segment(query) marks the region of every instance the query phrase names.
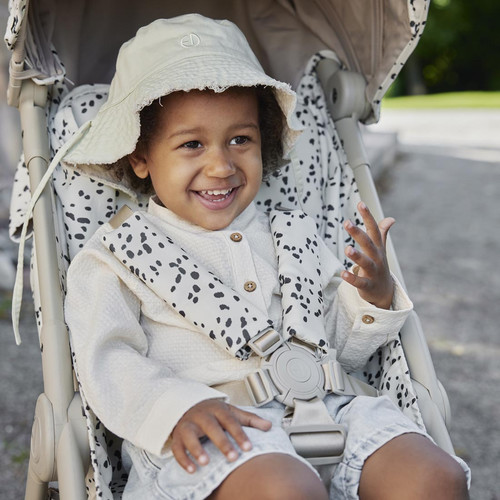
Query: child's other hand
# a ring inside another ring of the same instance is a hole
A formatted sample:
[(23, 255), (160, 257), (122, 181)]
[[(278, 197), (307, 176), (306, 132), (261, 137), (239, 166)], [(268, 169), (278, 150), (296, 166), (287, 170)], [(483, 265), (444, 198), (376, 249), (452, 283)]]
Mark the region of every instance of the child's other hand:
[(369, 210), (363, 202), (358, 203), (358, 209), (363, 219), (366, 228), (366, 232), (356, 226), (349, 220), (344, 223), (344, 227), (359, 246), (360, 251), (350, 246), (346, 246), (345, 253), (358, 267), (356, 274), (346, 271), (342, 271), (342, 278), (349, 283), (357, 288), (360, 295), (363, 299), (379, 308), (389, 309), (393, 299), (394, 286), (387, 261), (385, 248), (388, 231), (395, 221), (393, 218), (384, 218), (378, 225)]
[(188, 410), (178, 422), (172, 433), (172, 451), (178, 463), (189, 473), (195, 473), (196, 465), (191, 459), (187, 452), (202, 466), (209, 462), (209, 458), (200, 442), (200, 438), (207, 436), (227, 458), (231, 462), (236, 460), (239, 454), (229, 439), (227, 433), (235, 440), (241, 450), (248, 451), (253, 447), (241, 426), (253, 427), (265, 431), (270, 430), (272, 423), (252, 413), (241, 410), (236, 407), (215, 399), (200, 402)]

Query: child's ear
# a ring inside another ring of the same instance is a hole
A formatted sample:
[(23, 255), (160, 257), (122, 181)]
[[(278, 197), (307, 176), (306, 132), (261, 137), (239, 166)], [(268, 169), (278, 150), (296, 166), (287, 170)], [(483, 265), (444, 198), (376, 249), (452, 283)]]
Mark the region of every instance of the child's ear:
[(132, 153), (128, 155), (128, 159), (133, 170), (137, 177), (144, 179), (148, 177), (149, 173), (146, 156), (138, 150), (137, 150)]

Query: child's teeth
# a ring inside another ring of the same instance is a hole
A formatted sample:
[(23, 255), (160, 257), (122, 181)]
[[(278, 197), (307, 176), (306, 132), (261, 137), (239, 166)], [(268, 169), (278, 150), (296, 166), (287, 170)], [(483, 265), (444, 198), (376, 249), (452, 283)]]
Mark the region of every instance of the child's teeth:
[(214, 195), (224, 195), (230, 192), (232, 190), (228, 189), (226, 190), (208, 190), (202, 191), (203, 194)]

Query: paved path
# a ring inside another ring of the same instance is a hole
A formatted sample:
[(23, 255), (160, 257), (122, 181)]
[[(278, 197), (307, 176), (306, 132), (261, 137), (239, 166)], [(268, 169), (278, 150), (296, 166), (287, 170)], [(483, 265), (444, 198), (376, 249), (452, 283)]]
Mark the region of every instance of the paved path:
[(379, 132), (386, 131), (397, 131), (399, 143), (403, 145), (429, 146), (441, 148), (448, 147), (460, 150), (471, 149), (500, 149), (500, 109), (455, 109), (433, 110), (404, 110), (384, 109), (379, 123), (370, 127), (371, 130)]

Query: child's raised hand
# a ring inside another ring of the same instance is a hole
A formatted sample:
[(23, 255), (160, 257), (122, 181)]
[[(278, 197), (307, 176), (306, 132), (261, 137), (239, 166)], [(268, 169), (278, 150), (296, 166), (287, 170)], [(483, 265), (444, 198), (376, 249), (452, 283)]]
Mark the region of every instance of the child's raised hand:
[(359, 246), (360, 251), (350, 246), (346, 246), (345, 253), (358, 267), (354, 274), (344, 270), (341, 276), (346, 281), (357, 288), (360, 295), (363, 299), (380, 308), (389, 309), (393, 299), (394, 286), (387, 261), (386, 254), (386, 245), (387, 233), (395, 221), (393, 218), (385, 218), (377, 224), (369, 210), (364, 203), (360, 201), (358, 209), (363, 219), (366, 228), (366, 232), (356, 226), (349, 220), (344, 223), (344, 227)]
[(242, 451), (248, 451), (253, 447), (241, 426), (253, 427), (265, 431), (269, 430), (272, 426), (271, 422), (256, 415), (215, 399), (200, 402), (188, 410), (178, 422), (172, 433), (172, 451), (178, 463), (189, 473), (195, 473), (196, 466), (187, 452), (202, 466), (208, 464), (209, 458), (202, 445), (200, 438), (207, 436), (227, 458), (231, 462), (236, 460), (239, 454), (229, 439), (227, 433), (234, 439)]

